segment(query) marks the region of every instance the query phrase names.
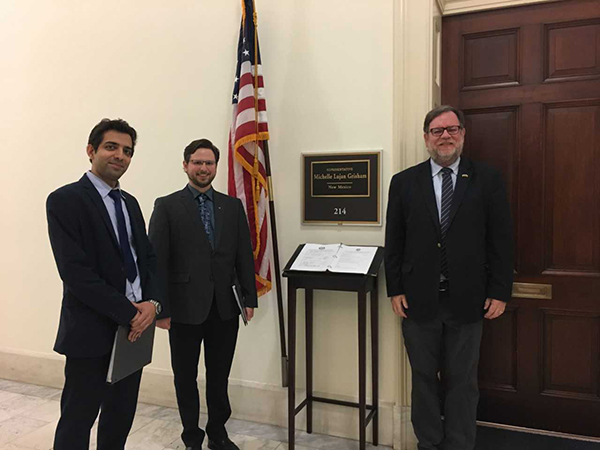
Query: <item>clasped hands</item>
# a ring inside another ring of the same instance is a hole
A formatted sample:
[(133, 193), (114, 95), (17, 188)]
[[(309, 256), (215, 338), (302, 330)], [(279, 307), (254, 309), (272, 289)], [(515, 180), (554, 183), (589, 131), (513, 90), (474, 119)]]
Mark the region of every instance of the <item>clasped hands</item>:
[[(158, 327), (162, 329), (169, 330), (171, 326), (171, 319), (169, 316), (168, 318), (158, 319), (156, 325)], [(254, 308), (249, 308), (247, 307), (245, 308), (248, 322), (250, 322), (254, 315)]]
[(141, 302), (139, 303), (132, 303), (138, 311), (130, 323), (131, 328), (128, 337), (129, 341), (135, 342), (141, 335), (152, 323), (156, 315), (156, 308), (151, 302)]
[[(487, 298), (484, 304), (484, 309), (487, 311), (483, 318), (490, 319), (494, 319), (503, 314), (507, 303), (497, 299)], [(408, 302), (405, 295), (397, 295), (390, 298), (393, 311), (399, 317), (407, 318), (406, 310), (409, 310)]]

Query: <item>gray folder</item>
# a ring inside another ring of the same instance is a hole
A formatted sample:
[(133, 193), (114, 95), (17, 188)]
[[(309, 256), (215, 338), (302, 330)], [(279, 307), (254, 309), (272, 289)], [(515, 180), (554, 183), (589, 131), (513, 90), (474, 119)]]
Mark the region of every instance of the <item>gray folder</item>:
[(107, 377), (107, 383), (113, 384), (136, 372), (141, 369), (152, 361), (152, 355), (155, 331), (155, 320), (142, 334), (135, 342), (129, 342), (128, 337), (130, 330), (130, 326), (119, 326), (115, 336)]
[(248, 325), (248, 321), (246, 311), (245, 309), (243, 297), (241, 293), (241, 290), (235, 283), (232, 287), (233, 292), (238, 308), (240, 311), (243, 322), (246, 327)]

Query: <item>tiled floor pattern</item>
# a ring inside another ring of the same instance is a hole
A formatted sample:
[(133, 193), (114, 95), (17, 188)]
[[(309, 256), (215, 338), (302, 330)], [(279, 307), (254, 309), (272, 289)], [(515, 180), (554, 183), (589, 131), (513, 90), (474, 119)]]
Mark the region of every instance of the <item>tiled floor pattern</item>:
[[(59, 403), (61, 391), (57, 389), (27, 384), (0, 379), (0, 450), (51, 450), (57, 420), (59, 419)], [(126, 450), (181, 450), (185, 448), (180, 439), (181, 427), (177, 409), (139, 403), (135, 420), (126, 446)], [(227, 426), (230, 437), (242, 450), (287, 450), (287, 429), (279, 427), (231, 419)], [(358, 441), (296, 431), (296, 450), (358, 450)], [(90, 449), (95, 449), (96, 430), (93, 428)], [(367, 449), (392, 450), (388, 447), (368, 445)], [(205, 423), (206, 417), (200, 419)]]

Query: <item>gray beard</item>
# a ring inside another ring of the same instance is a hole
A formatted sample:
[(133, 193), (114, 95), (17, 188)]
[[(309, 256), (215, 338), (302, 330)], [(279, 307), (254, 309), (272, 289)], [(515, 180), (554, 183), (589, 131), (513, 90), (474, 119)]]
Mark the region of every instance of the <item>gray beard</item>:
[(427, 150), (434, 162), (443, 167), (447, 167), (451, 165), (461, 156), (464, 144), (456, 148), (456, 149), (452, 154), (444, 156), (440, 155), (435, 151), (427, 147)]

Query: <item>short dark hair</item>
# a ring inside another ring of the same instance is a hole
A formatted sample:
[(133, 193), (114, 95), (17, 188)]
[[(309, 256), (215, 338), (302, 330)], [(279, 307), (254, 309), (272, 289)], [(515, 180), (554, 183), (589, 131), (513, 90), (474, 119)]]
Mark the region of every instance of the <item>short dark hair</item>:
[(96, 125), (95, 125), (90, 134), (88, 140), (88, 144), (92, 146), (95, 152), (97, 152), (99, 146), (102, 142), (104, 138), (104, 134), (108, 131), (115, 131), (130, 135), (132, 142), (132, 156), (137, 138), (137, 131), (124, 120), (119, 118), (114, 120), (104, 118)]
[(428, 112), (425, 118), (424, 123), (423, 129), (424, 133), (429, 133), (429, 126), (434, 119), (441, 115), (445, 113), (450, 112), (454, 113), (457, 117), (462, 128), (465, 128), (465, 118), (464, 114), (461, 110), (456, 108), (449, 105), (442, 105), (435, 108)]
[(184, 150), (184, 159), (186, 163), (189, 163), (190, 158), (192, 154), (196, 152), (198, 149), (203, 148), (210, 149), (214, 154), (215, 158), (215, 162), (218, 163), (219, 159), (220, 153), (219, 149), (209, 140), (205, 138), (201, 138), (203, 139), (198, 139), (191, 142)]

